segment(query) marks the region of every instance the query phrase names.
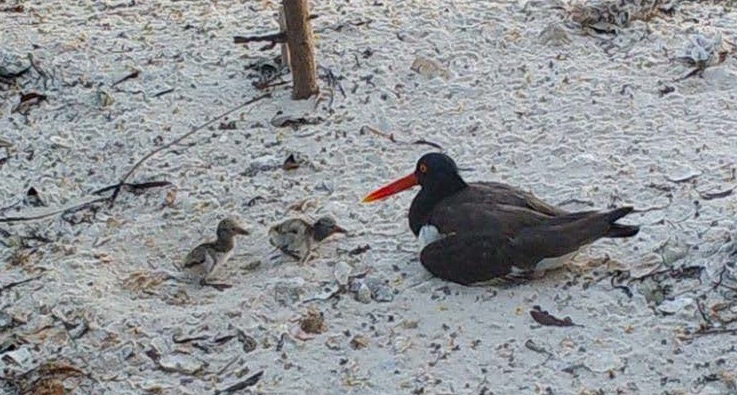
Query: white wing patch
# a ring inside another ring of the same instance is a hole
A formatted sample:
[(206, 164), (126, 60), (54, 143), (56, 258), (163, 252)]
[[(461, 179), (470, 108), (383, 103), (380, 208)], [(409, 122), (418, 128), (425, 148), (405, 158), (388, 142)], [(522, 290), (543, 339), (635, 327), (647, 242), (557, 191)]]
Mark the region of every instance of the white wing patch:
[(442, 239), (446, 237), (446, 235), (440, 233), (436, 227), (432, 225), (424, 225), (420, 230), (418, 235), (418, 239), (420, 242), (420, 250), (424, 249), (428, 245), (438, 240)]

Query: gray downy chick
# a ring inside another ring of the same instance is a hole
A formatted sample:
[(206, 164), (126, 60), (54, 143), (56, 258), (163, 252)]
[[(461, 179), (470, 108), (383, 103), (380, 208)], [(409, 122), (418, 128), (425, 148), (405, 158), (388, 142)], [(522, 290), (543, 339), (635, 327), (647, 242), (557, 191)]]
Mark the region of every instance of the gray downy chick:
[(250, 233), (240, 226), (234, 219), (227, 218), (220, 221), (217, 228), (217, 239), (213, 242), (209, 242), (201, 244), (196, 247), (185, 257), (184, 262), (183, 269), (190, 274), (200, 278), (200, 284), (214, 286), (217, 288), (228, 288), (228, 284), (213, 284), (208, 282), (207, 278), (214, 268), (220, 265), (224, 265), (234, 252), (236, 246), (235, 235), (247, 235)]
[(269, 240), (271, 244), (285, 254), (290, 256), (304, 263), (308, 260), (314, 243), (322, 241), (335, 233), (348, 233), (345, 229), (337, 225), (334, 219), (326, 216), (319, 219), (313, 224), (299, 218), (291, 218), (271, 227), (269, 231)]

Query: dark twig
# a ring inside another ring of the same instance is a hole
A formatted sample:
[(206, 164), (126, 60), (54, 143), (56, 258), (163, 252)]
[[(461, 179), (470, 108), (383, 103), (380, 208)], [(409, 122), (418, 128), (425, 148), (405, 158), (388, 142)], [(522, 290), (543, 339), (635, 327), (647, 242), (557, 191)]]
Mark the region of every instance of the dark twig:
[(700, 277), (701, 273), (706, 269), (702, 266), (692, 265), (694, 266), (683, 266), (676, 268), (667, 268), (662, 270), (654, 271), (648, 273), (638, 277), (631, 278), (628, 282), (629, 283), (636, 281), (642, 282), (647, 279), (664, 275), (677, 279), (688, 278), (693, 278), (699, 281), (700, 285), (703, 282)]
[(28, 66), (28, 67), (15, 73), (5, 72), (0, 72), (0, 77), (6, 79), (10, 80), (15, 79), (21, 76), (29, 71), (32, 67), (33, 66)]
[(26, 216), (8, 217), (0, 218), (0, 223), (13, 222), (25, 221), (29, 221), (41, 219), (50, 217), (62, 213), (70, 213), (78, 211), (82, 209), (87, 208), (95, 204), (108, 200), (109, 198), (105, 197), (95, 199), (66, 208), (52, 211), (42, 214), (30, 216)]
[(176, 335), (172, 335), (172, 341), (177, 344), (181, 344), (190, 342), (195, 341), (205, 340), (209, 339), (209, 337), (205, 335), (196, 336), (194, 337), (177, 337)]
[(273, 82), (277, 79), (282, 77), (278, 75), (273, 78), (268, 80), (262, 81), (256, 81), (252, 82), (252, 85), (259, 90), (262, 90), (288, 84), (292, 82), (293, 81), (281, 81)]
[(160, 97), (169, 93), (170, 93), (174, 91), (174, 88), (170, 88), (162, 91), (155, 94), (154, 93), (154, 97)]
[(133, 72), (125, 76), (119, 80), (115, 82), (111, 85), (113, 87), (117, 85), (130, 79), (136, 78), (139, 76), (140, 72), (139, 70), (134, 70)]
[(118, 188), (126, 187), (132, 190), (143, 190), (151, 188), (169, 186), (173, 183), (166, 181), (152, 181), (154, 182), (136, 183), (120, 183), (102, 188), (91, 193), (97, 195)]
[(424, 139), (413, 141), (412, 144), (419, 145), (426, 145), (431, 146), (439, 150), (443, 150), (443, 147), (436, 143), (431, 142)]
[(724, 198), (730, 196), (737, 187), (737, 186), (734, 186), (730, 188), (723, 191), (715, 192), (712, 193), (708, 192), (698, 192), (700, 197), (705, 200), (711, 200), (720, 198)]
[(710, 328), (706, 329), (700, 329), (693, 333), (691, 337), (692, 338), (699, 336), (709, 335), (722, 334), (737, 334), (737, 328)]
[(251, 42), (264, 42), (264, 41), (272, 43), (274, 45), (278, 43), (286, 43), (286, 32), (281, 32), (259, 36), (233, 36), (234, 43), (239, 44), (245, 44)]
[(16, 286), (24, 284), (32, 281), (38, 279), (44, 275), (42, 274), (37, 276), (32, 277), (22, 280), (14, 282), (11, 282), (7, 284), (0, 286), (0, 295), (5, 291), (11, 289)]
[(723, 283), (724, 279), (724, 276), (727, 272), (727, 266), (725, 265), (722, 269), (719, 274), (717, 282), (713, 282), (712, 287), (711, 289), (714, 290), (720, 287), (722, 287), (734, 292), (737, 292), (737, 288), (727, 285)]
[(703, 303), (701, 301), (697, 300), (696, 299), (696, 303), (699, 314), (706, 324), (708, 328), (713, 328), (713, 322), (709, 316), (704, 309)]
[(702, 75), (705, 69), (706, 68), (697, 67), (692, 70), (683, 76), (677, 78), (673, 80), (673, 82), (677, 82), (682, 81), (697, 75), (700, 76)]
[(341, 23), (334, 26), (327, 27), (322, 29), (316, 30), (316, 33), (322, 33), (331, 30), (339, 32), (349, 26), (359, 27), (361, 26), (368, 25), (374, 21), (370, 19), (365, 19), (367, 20), (362, 20), (352, 21)]
[(538, 323), (542, 325), (547, 326), (569, 327), (574, 326), (583, 327), (583, 325), (577, 324), (573, 322), (571, 318), (567, 316), (562, 319), (556, 317), (544, 310), (542, 310), (540, 306), (536, 305), (529, 312), (532, 318)]
[(42, 69), (37, 64), (33, 56), (30, 52), (27, 56), (28, 58), (32, 68), (39, 74), (40, 78), (43, 78), (44, 82), (44, 87), (46, 87), (46, 81), (52, 78)]
[(432, 142), (422, 139), (411, 142), (404, 141), (400, 141), (395, 138), (394, 133), (388, 133), (367, 125), (364, 125), (359, 132), (364, 135), (367, 132), (380, 136), (387, 139), (392, 142), (407, 145), (428, 145), (440, 150), (443, 150), (442, 146), (436, 143)]
[(27, 221), (37, 220), (54, 216), (58, 214), (66, 214), (73, 213), (88, 208), (95, 207), (96, 204), (107, 201), (111, 207), (124, 186), (136, 190), (171, 185), (168, 181), (158, 181), (143, 183), (127, 183), (126, 181), (145, 161), (161, 151), (171, 147), (179, 143), (183, 140), (213, 123), (226, 117), (232, 113), (249, 105), (272, 96), (270, 92), (256, 97), (238, 106), (233, 108), (205, 123), (195, 128), (176, 139), (150, 152), (138, 161), (134, 165), (117, 184), (97, 190), (92, 194), (97, 194), (113, 190), (113, 194), (109, 197), (102, 197), (90, 200), (65, 208), (55, 210), (42, 214), (27, 216), (20, 216), (0, 218), (0, 223)]
[(255, 196), (246, 203), (246, 206), (251, 207), (255, 205), (259, 200), (266, 200), (264, 197), (260, 196)]
[(123, 186), (128, 178), (147, 160), (163, 150), (167, 149), (179, 143), (197, 132), (239, 110), (259, 101), (272, 96), (271, 93), (265, 93), (235, 107), (223, 113), (186, 133), (174, 140), (157, 148), (147, 154), (137, 162), (134, 165), (124, 176), (114, 190), (109, 202), (110, 207), (112, 207)]
[(323, 73), (319, 77), (327, 82), (329, 87), (333, 88), (337, 87), (342, 96), (345, 98), (346, 96), (344, 89), (339, 81), (343, 78), (335, 75), (331, 69), (322, 66), (318, 66), (319, 70)]
[(33, 105), (38, 105), (43, 101), (47, 101), (47, 97), (46, 95), (34, 92), (29, 92), (31, 93), (21, 94), (20, 100), (18, 105), (11, 109), (11, 113), (20, 112), (21, 109), (25, 109)]
[(12, 209), (21, 205), (22, 203), (22, 199), (21, 201), (17, 201), (17, 202), (5, 207), (0, 208), (0, 213), (4, 213)]
[(216, 390), (214, 395), (224, 394), (228, 394), (236, 392), (255, 385), (259, 382), (265, 371), (262, 370), (249, 377), (245, 380), (232, 385), (222, 390)]

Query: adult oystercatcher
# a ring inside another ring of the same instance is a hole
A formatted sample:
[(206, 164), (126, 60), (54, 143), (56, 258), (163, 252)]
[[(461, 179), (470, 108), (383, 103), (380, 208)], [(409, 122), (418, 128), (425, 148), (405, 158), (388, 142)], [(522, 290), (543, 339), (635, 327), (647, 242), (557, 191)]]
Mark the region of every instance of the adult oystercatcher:
[(365, 197), (363, 203), (380, 200), (417, 185), (422, 188), (413, 200), (409, 212), (409, 224), (412, 231), (420, 240), (421, 246), (420, 260), (423, 266), (434, 275), (446, 280), (466, 285), (498, 279), (511, 279), (528, 278), (534, 272), (553, 268), (562, 264), (581, 247), (603, 237), (616, 238), (632, 237), (639, 232), (639, 226), (625, 225), (614, 223), (632, 211), (633, 207), (623, 207), (607, 211), (592, 211), (570, 212), (546, 203), (531, 194), (505, 184), (493, 182), (466, 183), (459, 174), (455, 162), (443, 153), (428, 153), (420, 158), (413, 173), (376, 190)]

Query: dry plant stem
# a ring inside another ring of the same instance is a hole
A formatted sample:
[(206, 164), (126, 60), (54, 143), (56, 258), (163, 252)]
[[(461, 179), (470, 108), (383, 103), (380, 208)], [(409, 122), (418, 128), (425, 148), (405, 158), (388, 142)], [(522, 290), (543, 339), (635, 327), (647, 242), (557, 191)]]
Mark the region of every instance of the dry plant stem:
[(287, 40), (289, 49), (290, 65), (294, 82), (292, 98), (296, 100), (305, 100), (320, 92), (317, 83), (317, 74), (314, 56), (314, 39), (309, 14), (308, 0), (284, 0), (283, 5), (287, 28)]
[(133, 190), (142, 190), (150, 188), (158, 187), (162, 187), (172, 185), (169, 181), (154, 181), (153, 182), (137, 183), (120, 183), (102, 188), (91, 193), (97, 195), (119, 187), (127, 187)]
[[(0, 218), (0, 223), (23, 221), (29, 221), (46, 218), (59, 214), (67, 214), (76, 212), (93, 206), (98, 203), (108, 201), (111, 197), (104, 197), (91, 200), (65, 208), (33, 216), (26, 216), (8, 217)], [(172, 184), (167, 181), (153, 181), (155, 182), (137, 183), (120, 183), (102, 188), (91, 193), (95, 195), (117, 188), (127, 187), (133, 190), (142, 190), (150, 188), (168, 186)], [(13, 206), (0, 210), (1, 211), (13, 207)]]
[(0, 218), (0, 223), (23, 221), (29, 221), (41, 219), (46, 218), (62, 213), (66, 213), (75, 212), (101, 202), (107, 201), (109, 198), (107, 197), (103, 197), (90, 200), (83, 203), (72, 206), (67, 208), (55, 210), (50, 212), (33, 216), (26, 216), (8, 217)]
[(10, 282), (4, 285), (0, 286), (0, 295), (2, 295), (3, 291), (6, 291), (13, 288), (13, 287), (27, 283), (40, 278), (44, 275), (39, 275), (37, 276), (31, 277), (29, 278), (14, 282)]
[(199, 131), (219, 120), (241, 109), (266, 98), (271, 97), (271, 93), (267, 93), (249, 100), (246, 102), (223, 113), (207, 122), (195, 128), (176, 139), (150, 152), (138, 161), (124, 176), (116, 187), (110, 199), (110, 207), (112, 207), (123, 185), (125, 185), (126, 181), (144, 162), (158, 153), (175, 145)]
[(126, 180), (147, 160), (161, 151), (181, 142), (188, 137), (217, 121), (241, 109), (266, 98), (271, 97), (271, 93), (265, 93), (235, 107), (223, 113), (209, 121), (197, 127), (174, 140), (152, 151), (139, 160), (125, 175), (117, 184), (103, 188), (92, 193), (97, 194), (113, 189), (113, 194), (109, 197), (103, 197), (89, 200), (73, 206), (56, 210), (42, 214), (31, 216), (21, 216), (0, 218), (0, 223), (37, 220), (50, 217), (59, 214), (74, 212), (93, 206), (95, 204), (108, 201), (111, 208), (123, 187), (130, 187), (134, 189), (143, 189), (171, 185), (166, 181), (159, 181), (137, 184), (127, 183)]

